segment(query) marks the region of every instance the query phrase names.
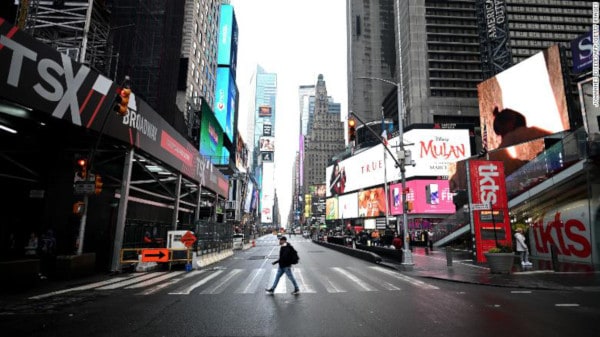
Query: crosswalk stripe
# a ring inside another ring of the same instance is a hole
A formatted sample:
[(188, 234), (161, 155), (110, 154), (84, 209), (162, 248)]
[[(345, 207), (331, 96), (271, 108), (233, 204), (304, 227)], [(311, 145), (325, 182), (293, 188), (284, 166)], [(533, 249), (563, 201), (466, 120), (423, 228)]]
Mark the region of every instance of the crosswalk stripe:
[(148, 279), (160, 276), (166, 273), (167, 272), (160, 272), (156, 273), (148, 273), (148, 274), (136, 277), (130, 279), (115, 283), (105, 286), (97, 288), (95, 289), (98, 290), (110, 290), (123, 287), (128, 285), (142, 281)]
[(325, 277), (322, 281), (322, 282), (326, 289), (328, 293), (340, 293), (345, 292), (347, 291), (343, 289), (329, 278), (330, 277)]
[(314, 293), (316, 292), (312, 285), (309, 283), (305, 281), (303, 273), (301, 268), (296, 268), (294, 271), (294, 275), (299, 285), (301, 293)]
[(175, 277), (183, 273), (185, 271), (175, 271), (177, 272), (172, 272), (161, 276), (150, 279), (143, 282), (137, 283), (130, 286), (126, 286), (125, 289), (133, 289), (146, 287), (168, 279), (171, 278)]
[(367, 274), (359, 269), (360, 268), (352, 267), (347, 268), (351, 270), (355, 273), (360, 274), (362, 278), (363, 277), (367, 278), (372, 282), (381, 286), (385, 289), (389, 291), (399, 291), (402, 289), (395, 285), (383, 280), (381, 280), (377, 278), (372, 275)]
[(175, 284), (187, 278), (195, 276), (206, 272), (207, 270), (202, 269), (204, 270), (194, 270), (186, 274), (182, 277), (174, 279), (172, 279), (167, 282), (159, 284), (144, 291), (136, 294), (137, 295), (149, 295), (157, 292), (167, 287)]
[(223, 270), (219, 270), (214, 273), (199, 281), (188, 287), (187, 287), (180, 291), (175, 292), (171, 292), (168, 294), (173, 295), (188, 295), (196, 288), (201, 286), (217, 276), (223, 272)]
[(372, 267), (369, 267), (372, 269), (383, 273), (391, 276), (400, 280), (408, 282), (414, 285), (423, 289), (439, 289), (438, 287), (413, 278), (407, 276), (397, 272), (386, 269), (382, 267), (376, 266)]
[(53, 296), (70, 292), (83, 290), (87, 290), (102, 286), (109, 284), (120, 282), (137, 276), (131, 276), (127, 277), (118, 277), (112, 278), (108, 280), (97, 282), (81, 286), (61, 290), (48, 293), (35, 296), (29, 297), (29, 299), (40, 299)]
[(250, 275), (246, 278), (242, 284), (242, 286), (235, 292), (238, 293), (245, 293), (245, 294), (254, 292), (259, 284), (260, 279), (261, 279), (265, 272), (265, 269), (261, 268), (257, 269), (254, 269)]
[(230, 272), (219, 282), (205, 290), (200, 293), (203, 294), (214, 294), (221, 293), (227, 284), (236, 276), (243, 270), (241, 269), (235, 269)]
[(334, 267), (333, 269), (339, 273), (343, 275), (349, 279), (355, 284), (359, 286), (366, 291), (375, 291), (376, 289), (372, 287), (367, 283), (363, 281), (354, 275), (343, 269), (338, 267)]

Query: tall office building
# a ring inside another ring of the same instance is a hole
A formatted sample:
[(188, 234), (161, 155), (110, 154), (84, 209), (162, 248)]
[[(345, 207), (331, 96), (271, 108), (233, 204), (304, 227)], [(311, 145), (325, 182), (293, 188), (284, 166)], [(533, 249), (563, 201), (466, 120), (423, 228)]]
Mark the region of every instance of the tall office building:
[(215, 102), (215, 93), (217, 66), (217, 46), (219, 27), (220, 0), (185, 0), (185, 12), (179, 64), (179, 78), (177, 92), (177, 108), (184, 113), (185, 119), (188, 126), (188, 134), (195, 143), (199, 142), (198, 130), (200, 122), (199, 115), (203, 98), (209, 107), (213, 107)]
[(312, 96), (314, 101), (315, 91), (315, 85), (301, 85), (298, 90), (299, 98), (300, 123), (300, 135), (306, 135), (308, 131), (308, 125), (311, 112), (309, 111), (311, 98)]
[[(456, 0), (440, 1), (434, 0), (388, 1), (348, 0), (348, 51), (349, 111), (357, 113), (367, 121), (380, 119), (380, 105), (384, 106), (385, 116), (394, 120), (396, 125), (398, 117), (396, 86), (377, 80), (364, 80), (357, 77), (375, 77), (402, 84), (405, 112), (403, 124), (447, 122), (478, 124), (477, 84), (483, 80), (481, 49), (483, 31), (478, 27), (477, 14), (486, 13), (486, 2), (481, 0)], [(556, 43), (565, 43), (590, 29), (592, 8), (589, 1), (533, 0), (506, 0), (504, 10), (501, 3), (493, 14), (508, 23), (508, 42), (512, 65)], [(401, 59), (402, 77), (397, 76), (396, 62), (392, 61), (386, 48), (391, 45), (395, 46), (395, 51), (401, 50), (400, 55), (394, 53), (394, 58)], [(400, 30), (399, 39), (392, 33)], [(394, 11), (396, 4), (400, 6), (398, 11)]]
[(344, 126), (340, 119), (340, 109), (335, 109), (329, 110), (330, 104), (325, 82), (323, 75), (319, 75), (315, 89), (314, 118), (314, 122), (309, 127), (308, 134), (304, 141), (303, 177), (303, 181), (302, 185), (305, 191), (308, 186), (312, 185), (323, 184), (325, 181), (325, 170), (329, 163), (332, 157), (345, 150), (344, 133)]
[(266, 72), (262, 67), (258, 66), (254, 75), (253, 74), (252, 92), (254, 92), (253, 115), (248, 117), (248, 143), (253, 161), (251, 171), (254, 175), (259, 185), (260, 193), (260, 202), (259, 209), (261, 218), (260, 222), (264, 225), (270, 225), (277, 221), (275, 188), (274, 184), (275, 158), (275, 151), (277, 147), (275, 131), (276, 115), (277, 81), (277, 74)]
[(348, 111), (356, 114), (366, 122), (380, 119), (381, 105), (390, 90), (390, 85), (379, 80), (363, 79), (367, 78), (378, 78), (394, 82), (397, 82), (397, 60), (395, 44), (394, 8), (392, 0), (347, 0), (346, 8), (347, 12), (347, 47)]

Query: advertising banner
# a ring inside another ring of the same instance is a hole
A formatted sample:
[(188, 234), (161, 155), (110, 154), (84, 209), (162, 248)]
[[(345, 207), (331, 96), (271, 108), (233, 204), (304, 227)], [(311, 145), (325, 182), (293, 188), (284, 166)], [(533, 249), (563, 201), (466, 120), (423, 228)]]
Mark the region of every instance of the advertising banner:
[[(406, 165), (405, 177), (428, 176), (434, 178), (445, 177), (449, 176), (449, 164), (458, 161), (471, 157), (469, 131), (465, 129), (414, 129), (407, 131), (404, 135), (405, 142), (414, 144), (406, 147), (412, 154), (412, 158), (415, 162), (415, 166)], [(384, 148), (382, 143), (326, 168), (327, 190), (327, 196), (338, 195), (382, 184), (386, 181), (390, 182), (400, 180), (400, 172), (394, 161), (389, 155), (384, 159)], [(397, 149), (399, 142), (399, 137), (394, 137), (387, 142), (390, 149)], [(387, 170), (387, 180), (384, 174)]]
[(570, 129), (570, 124), (560, 58), (559, 48), (555, 45), (519, 63), (478, 85), (478, 92), (481, 126), (483, 141), (488, 150), (510, 146)]
[(338, 206), (338, 199), (337, 197), (333, 197), (331, 198), (327, 198), (326, 203), (326, 217), (325, 215), (326, 220), (332, 220), (339, 219)]
[(208, 105), (203, 102), (201, 111), (200, 138), (200, 154), (206, 157), (214, 164), (223, 164), (218, 161), (223, 155), (223, 132), (219, 123), (208, 106)]
[(474, 243), (476, 251), (476, 262), (485, 262), (485, 256), (482, 254), (498, 244), (512, 246), (512, 238), (508, 210), (508, 203), (506, 191), (503, 163), (499, 161), (469, 160), (468, 165), (470, 181), (469, 189), (471, 206), (470, 204), (472, 219), (471, 224), (474, 237)]
[(270, 124), (265, 123), (264, 125), (263, 123), (263, 136), (272, 136), (272, 125)]
[[(455, 208), (448, 180), (412, 180), (406, 182), (407, 192), (407, 201), (412, 201), (412, 211), (408, 212), (411, 214), (455, 214)], [(391, 184), (389, 188), (390, 212), (391, 215), (403, 214), (402, 195), (402, 185), (400, 184)]]
[(237, 58), (238, 36), (238, 28), (233, 6), (226, 4), (221, 4), (220, 9), (219, 29), (217, 51), (217, 64), (220, 66), (230, 67), (234, 80), (236, 76)]
[(366, 218), (385, 216), (386, 209), (385, 200), (385, 192), (383, 187), (378, 187), (358, 192), (358, 217), (368, 217)]
[(592, 32), (590, 31), (586, 33), (571, 41), (571, 49), (572, 53), (573, 69), (572, 67), (574, 73), (579, 73), (592, 68), (593, 58), (593, 43)]
[(274, 152), (270, 151), (268, 152), (260, 152), (260, 154), (262, 162), (273, 162), (274, 160)]
[(265, 151), (269, 151), (271, 152), (275, 150), (275, 138), (273, 137), (268, 137), (264, 136), (259, 138), (259, 148), (261, 152)]
[(111, 108), (117, 91), (117, 85), (107, 78), (76, 62), (67, 56), (36, 40), (0, 18), (0, 93), (0, 97), (85, 128), (91, 129), (140, 149), (155, 157), (187, 177), (222, 195), (228, 195), (228, 181), (208, 160), (199, 154), (199, 150), (182, 136), (144, 101), (131, 94), (128, 107), (128, 114), (123, 117), (114, 114)]
[(259, 117), (271, 117), (272, 115), (272, 108), (269, 106), (259, 106), (259, 108), (258, 113)]
[(559, 261), (582, 263), (588, 264), (592, 263), (592, 242), (591, 237), (593, 220), (597, 219), (598, 205), (592, 206), (589, 199), (582, 199), (574, 202), (558, 205), (541, 213), (538, 217), (534, 219), (529, 235), (530, 246), (532, 255), (551, 260), (551, 246), (556, 247)]
[(216, 85), (214, 109), (214, 113), (225, 133), (231, 142), (233, 142), (234, 126), (236, 109), (237, 89), (234, 78), (229, 67), (217, 67)]
[(358, 218), (358, 193), (351, 193), (338, 197), (338, 215), (340, 219), (347, 219)]

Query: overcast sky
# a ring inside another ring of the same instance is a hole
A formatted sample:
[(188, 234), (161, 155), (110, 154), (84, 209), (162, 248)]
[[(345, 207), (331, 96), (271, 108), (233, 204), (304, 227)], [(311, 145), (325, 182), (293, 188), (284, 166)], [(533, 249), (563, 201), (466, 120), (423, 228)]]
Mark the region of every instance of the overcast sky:
[(275, 184), (280, 207), (282, 225), (286, 224), (292, 196), (292, 173), (295, 154), (298, 149), (299, 115), (298, 86), (316, 84), (318, 75), (323, 74), (329, 95), (337, 102), (341, 104), (343, 119), (347, 111), (346, 48), (346, 17), (345, 0), (311, 0), (293, 1), (271, 0), (232, 0), (239, 31), (237, 74), (237, 83), (240, 94), (240, 112), (238, 128), (246, 142), (246, 127), (247, 115), (254, 112), (248, 111), (249, 102), (255, 98), (250, 97), (249, 84), (251, 76), (257, 65), (278, 76), (278, 86), (275, 133), (276, 140), (275, 165)]

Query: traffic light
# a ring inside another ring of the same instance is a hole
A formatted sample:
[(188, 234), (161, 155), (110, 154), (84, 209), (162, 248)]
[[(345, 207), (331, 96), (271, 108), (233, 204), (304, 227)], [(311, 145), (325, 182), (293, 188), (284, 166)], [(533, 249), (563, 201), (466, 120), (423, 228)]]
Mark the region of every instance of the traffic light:
[(87, 170), (88, 162), (87, 158), (78, 158), (76, 163), (79, 168), (78, 170), (78, 174), (81, 179), (84, 180), (87, 178)]
[(348, 141), (350, 142), (355, 140), (356, 138), (356, 123), (355, 119), (351, 118), (349, 118), (347, 124), (348, 122)]
[(103, 184), (101, 176), (99, 174), (95, 174), (95, 194), (97, 195), (101, 193)]
[(113, 108), (114, 111), (121, 116), (126, 116), (128, 112), (128, 106), (129, 98), (131, 93), (131, 89), (127, 87), (122, 88), (118, 89), (117, 94), (115, 98), (115, 104)]

